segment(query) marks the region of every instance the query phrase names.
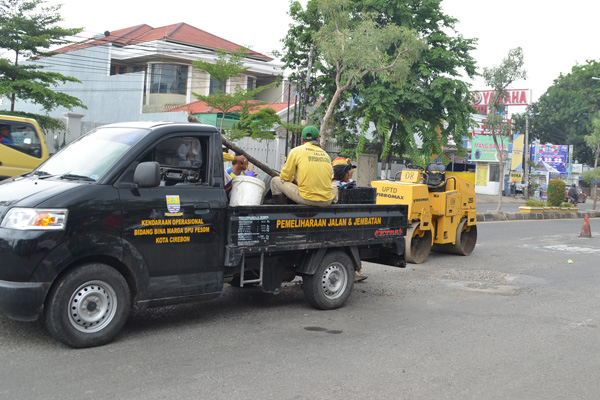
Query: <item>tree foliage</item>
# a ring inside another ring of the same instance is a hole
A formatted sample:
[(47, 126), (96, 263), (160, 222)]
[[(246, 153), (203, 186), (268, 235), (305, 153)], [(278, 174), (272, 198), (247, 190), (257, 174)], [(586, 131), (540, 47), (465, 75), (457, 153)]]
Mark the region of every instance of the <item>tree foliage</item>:
[(600, 180), (600, 167), (596, 167), (598, 168), (591, 169), (584, 172), (583, 171), (582, 178), (583, 180), (589, 183), (592, 183), (593, 181), (597, 181), (596, 182)]
[(2, 111), (2, 115), (8, 115), (21, 117), (35, 119), (39, 126), (41, 130), (45, 135), (51, 132), (63, 131), (67, 129), (66, 124), (62, 120), (49, 117), (49, 116), (30, 113), (24, 112), (20, 112)]
[[(498, 113), (505, 110), (505, 100), (508, 95), (508, 89), (515, 81), (526, 78), (526, 72), (524, 69), (523, 53), (521, 48), (510, 49), (507, 56), (502, 61), (500, 65), (489, 68), (484, 68), (483, 75), (484, 80), (487, 86), (493, 88), (493, 93), (489, 107), (489, 114), (486, 120), (486, 125), (493, 138), (497, 156), (501, 178), (501, 183), (504, 182), (504, 153), (507, 149), (503, 149), (503, 138), (508, 136), (511, 131), (511, 127), (505, 120), (504, 113), (500, 114)], [(501, 210), (502, 202), (502, 183), (499, 188), (497, 212)]]
[[(0, 49), (5, 49), (9, 58), (0, 58), (0, 94), (8, 97), (11, 102), (11, 111), (15, 111), (15, 104), (17, 100), (30, 101), (40, 105), (47, 111), (51, 111), (58, 107), (63, 107), (70, 109), (77, 107), (86, 108), (78, 98), (53, 90), (60, 84), (68, 82), (80, 82), (76, 79), (54, 72), (44, 71), (42, 66), (35, 64), (34, 59), (54, 54), (48, 49), (52, 46), (69, 43), (65, 37), (72, 36), (82, 31), (82, 28), (67, 29), (56, 26), (62, 19), (59, 13), (61, 6), (42, 7), (44, 0), (0, 0)], [(25, 64), (19, 64), (24, 59), (33, 60)]]
[[(222, 112), (222, 116), (219, 129), (223, 133), (223, 124), (227, 113), (236, 107), (240, 107), (243, 120), (231, 134), (230, 140), (248, 135), (260, 135), (258, 129), (270, 130), (273, 125), (267, 126), (267, 121), (271, 120), (276, 122), (268, 112), (259, 114), (260, 122), (252, 123), (249, 119), (252, 111), (267, 103), (263, 102), (252, 101), (259, 93), (280, 83), (276, 82), (249, 90), (236, 85), (232, 92), (228, 93), (218, 88), (214, 94), (204, 95), (192, 93), (197, 99)], [(241, 47), (237, 52), (228, 53), (221, 50), (216, 50), (217, 56), (214, 63), (206, 61), (198, 60), (193, 62), (194, 67), (209, 74), (212, 79), (225, 83), (231, 78), (239, 77), (251, 68), (244, 65), (244, 59), (250, 50)]]
[(325, 140), (329, 121), (343, 93), (352, 90), (368, 75), (383, 81), (398, 82), (405, 82), (410, 66), (415, 61), (423, 46), (415, 31), (393, 24), (380, 25), (376, 20), (377, 14), (369, 12), (354, 12), (352, 0), (310, 0), (317, 4), (319, 19), (323, 21), (318, 30), (311, 36), (316, 46), (321, 65), (332, 73), (329, 77), (332, 81), (333, 91), (327, 99), (327, 105), (322, 119), (320, 131), (322, 144)]
[[(468, 134), (468, 123), (472, 109), (469, 104), (469, 87), (462, 79), (461, 74), (474, 78), (476, 71), (475, 62), (470, 54), (477, 40), (464, 38), (454, 30), (457, 20), (443, 13), (440, 6), (441, 0), (393, 2), (386, 0), (353, 0), (346, 3), (354, 18), (368, 12), (377, 26), (384, 27), (392, 24), (403, 29), (411, 29), (426, 43), (418, 60), (408, 68), (406, 84), (400, 84), (392, 80), (368, 74), (352, 89), (342, 95), (341, 100), (331, 119), (330, 130), (343, 147), (342, 152), (349, 156), (356, 151), (372, 149), (384, 155), (389, 147), (388, 155), (413, 154), (415, 158), (423, 159), (440, 154), (449, 134), (453, 134), (457, 144)], [(292, 25), (284, 41), (287, 52), (283, 59), (287, 67), (297, 70), (306, 69), (309, 50), (323, 24), (318, 2), (310, 0), (304, 10), (298, 2), (291, 3), (290, 14), (296, 23)], [(316, 77), (313, 81), (325, 98), (326, 105), (335, 92), (335, 70), (323, 61), (323, 56), (317, 47), (315, 62)], [(385, 49), (388, 56), (395, 54), (395, 45)], [(423, 144), (418, 148), (415, 136), (420, 137)], [(324, 106), (315, 113), (320, 116), (324, 115)], [(367, 138), (372, 132), (375, 136), (373, 141)]]
[(254, 113), (250, 113), (250, 109), (247, 106), (253, 103), (246, 102), (246, 103), (242, 105), (242, 109), (240, 112), (240, 120), (231, 132), (230, 139), (233, 140), (243, 137), (249, 136), (256, 140), (273, 140), (275, 137), (271, 131), (274, 125), (281, 124), (281, 120), (274, 109), (270, 107), (263, 108)]
[(586, 64), (573, 66), (570, 73), (560, 75), (541, 97), (531, 105), (531, 134), (533, 138), (540, 139), (542, 143), (565, 144), (574, 145), (574, 158), (583, 163), (591, 164), (593, 160), (593, 150), (585, 144), (584, 137), (592, 132), (592, 118), (596, 112), (600, 111), (600, 80), (593, 79), (600, 77), (600, 62), (588, 60)]
[(594, 181), (593, 199), (594, 201), (593, 206), (593, 210), (597, 209), (596, 208), (597, 196), (597, 183), (600, 173), (598, 166), (598, 162), (600, 155), (600, 111), (594, 114), (592, 121), (592, 132), (588, 135), (584, 136), (584, 140), (588, 147), (592, 150), (593, 154), (594, 162), (594, 168), (593, 172), (589, 174), (589, 179)]

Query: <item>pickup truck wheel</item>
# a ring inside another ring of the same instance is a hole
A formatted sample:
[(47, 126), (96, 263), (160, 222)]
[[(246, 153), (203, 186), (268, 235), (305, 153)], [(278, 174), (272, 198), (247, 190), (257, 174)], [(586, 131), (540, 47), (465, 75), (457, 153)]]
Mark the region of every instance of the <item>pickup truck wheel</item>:
[(303, 277), (303, 289), (306, 299), (313, 307), (325, 310), (334, 309), (342, 307), (350, 295), (354, 284), (354, 278), (355, 272), (350, 259), (343, 251), (334, 251), (325, 255), (320, 264), (313, 275), (307, 275)]
[(46, 306), (45, 317), (46, 327), (55, 339), (69, 346), (76, 348), (95, 347), (109, 342), (122, 329), (129, 315), (131, 301), (129, 288), (123, 276), (111, 267), (103, 264), (86, 264), (68, 273), (59, 279), (53, 287), (49, 295)]

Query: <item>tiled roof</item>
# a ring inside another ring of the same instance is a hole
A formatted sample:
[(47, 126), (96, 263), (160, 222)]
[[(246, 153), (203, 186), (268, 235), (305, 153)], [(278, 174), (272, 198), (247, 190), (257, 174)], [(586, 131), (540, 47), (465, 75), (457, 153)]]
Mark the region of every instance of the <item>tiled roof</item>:
[[(238, 50), (241, 46), (192, 26), (185, 23), (179, 23), (157, 28), (153, 28), (145, 24), (108, 32), (108, 36), (90, 39), (55, 50), (54, 52), (63, 53), (108, 43), (112, 43), (123, 46), (132, 45), (158, 40), (162, 40), (195, 46), (210, 49), (217, 49), (231, 52)], [(248, 57), (254, 58), (271, 62), (272, 58), (256, 52), (250, 51)]]
[[(201, 101), (196, 101), (183, 106), (182, 106), (169, 110), (173, 112), (178, 112), (185, 111), (191, 114), (210, 113), (218, 113), (222, 111), (209, 106), (205, 102)], [(274, 109), (278, 113), (288, 108), (288, 102), (276, 102), (257, 106), (257, 108), (250, 112), (252, 114), (257, 112), (258, 110), (269, 107)], [(232, 109), (228, 111), (234, 113), (240, 110), (240, 107), (235, 107)], [(253, 102), (258, 102), (256, 101), (250, 101)], [(290, 105), (292, 108), (293, 104)]]

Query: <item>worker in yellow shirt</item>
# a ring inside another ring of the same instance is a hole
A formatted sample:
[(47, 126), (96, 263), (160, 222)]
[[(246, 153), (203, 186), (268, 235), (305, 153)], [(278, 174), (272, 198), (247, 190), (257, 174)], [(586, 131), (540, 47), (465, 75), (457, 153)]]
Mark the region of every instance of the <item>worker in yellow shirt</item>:
[(330, 205), (336, 194), (338, 187), (332, 187), (333, 174), (329, 155), (320, 147), (318, 140), (320, 136), (318, 129), (313, 126), (306, 126), (302, 132), (302, 145), (292, 149), (288, 155), (286, 162), (283, 166), (279, 177), (274, 177), (271, 181), (271, 190), (276, 204), (283, 204), (287, 203), (286, 197), (296, 203), (301, 204), (322, 207)]

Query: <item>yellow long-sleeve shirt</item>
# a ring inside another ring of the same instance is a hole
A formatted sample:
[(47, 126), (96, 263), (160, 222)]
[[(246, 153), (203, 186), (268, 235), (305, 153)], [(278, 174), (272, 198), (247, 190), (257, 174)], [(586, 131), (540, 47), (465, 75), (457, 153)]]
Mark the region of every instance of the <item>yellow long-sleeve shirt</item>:
[(281, 180), (292, 182), (295, 174), (298, 184), (299, 194), (305, 199), (311, 201), (331, 201), (334, 197), (332, 190), (332, 181), (333, 175), (330, 156), (317, 145), (308, 142), (291, 150), (283, 167), (280, 173)]

